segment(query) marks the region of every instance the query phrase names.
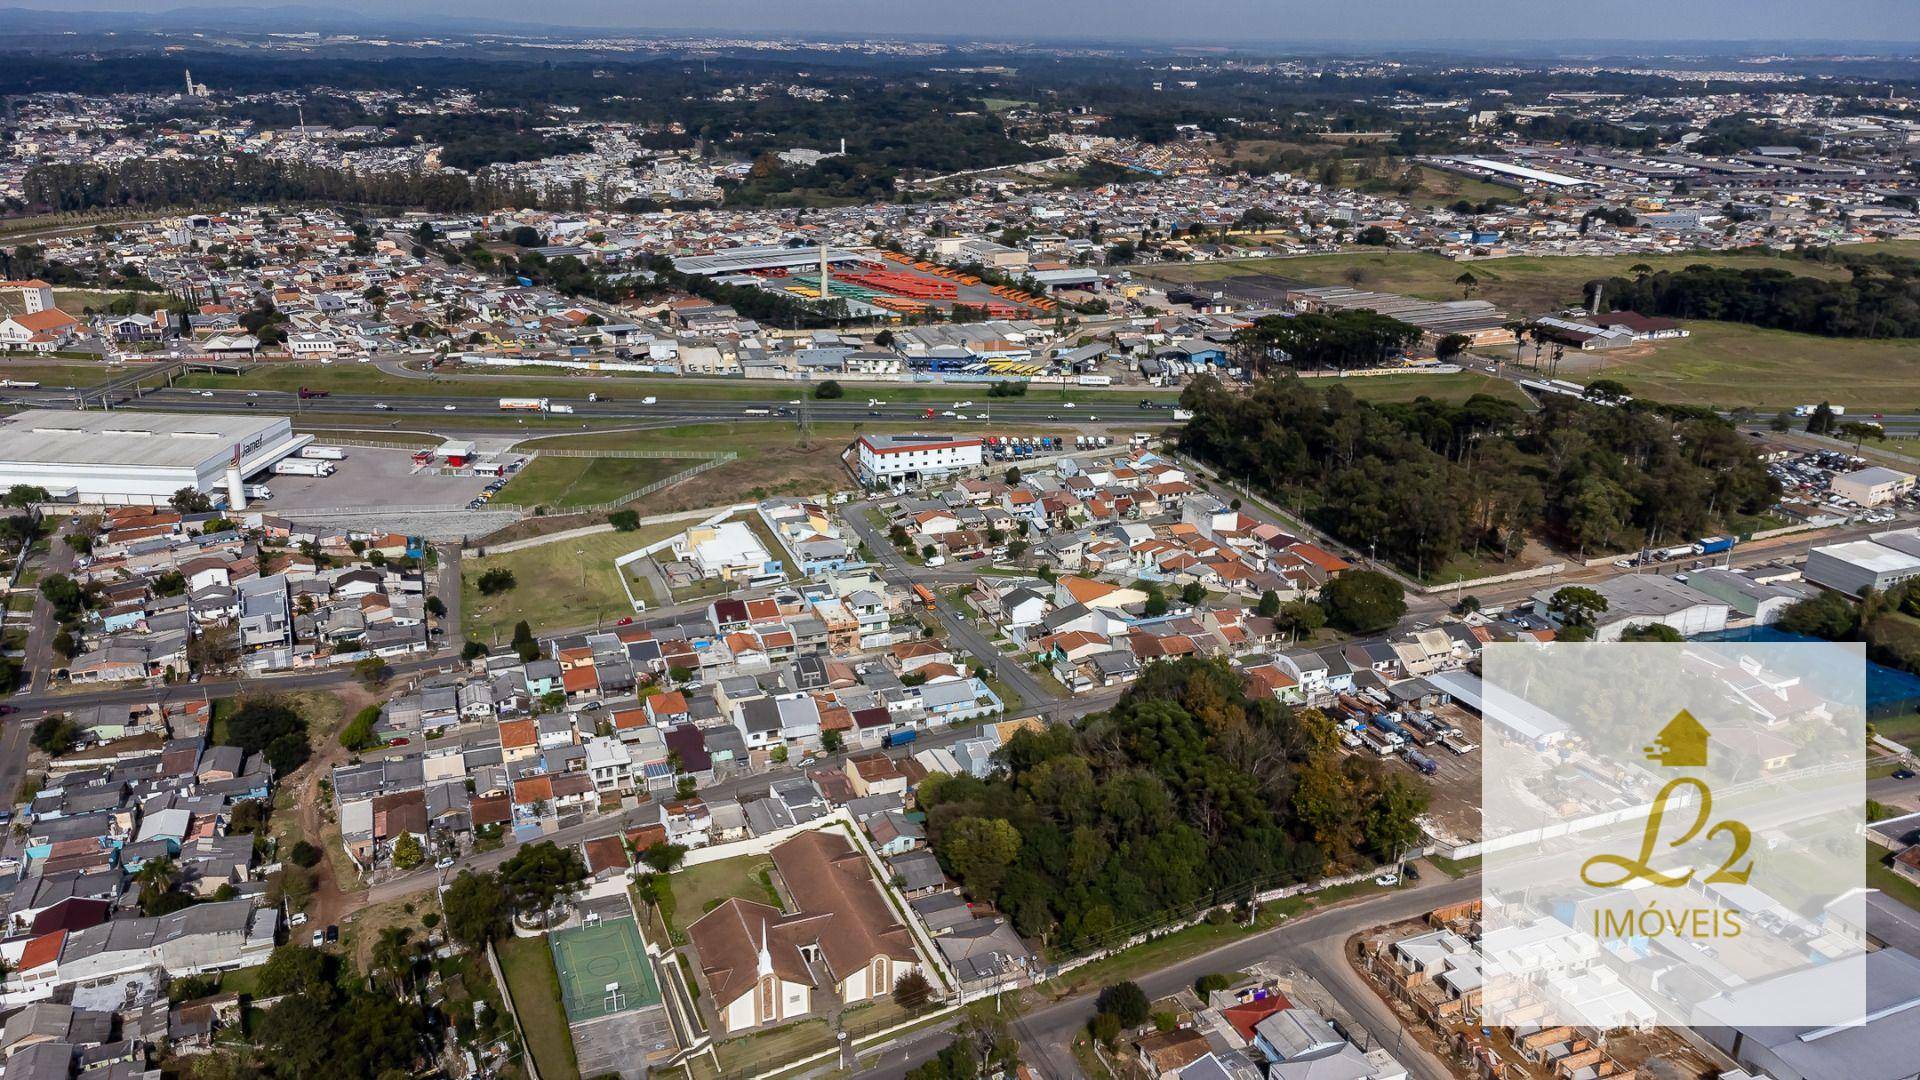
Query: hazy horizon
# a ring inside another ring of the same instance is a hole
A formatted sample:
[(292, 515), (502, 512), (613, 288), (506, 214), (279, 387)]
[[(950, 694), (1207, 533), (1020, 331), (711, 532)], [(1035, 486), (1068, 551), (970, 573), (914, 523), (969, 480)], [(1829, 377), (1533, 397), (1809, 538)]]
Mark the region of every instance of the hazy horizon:
[[(547, 0), (535, 17), (521, 0), (422, 0), (397, 11), (389, 2), (340, 0), (321, 10), (336, 20), (365, 14), (371, 24), (465, 18), (553, 24), (555, 28), (679, 32), (713, 31), (751, 35), (909, 36), (984, 39), (1112, 40), (1148, 43), (1268, 46), (1295, 42), (1449, 47), (1550, 41), (1559, 46), (1626, 44), (1845, 42), (1907, 44), (1915, 41), (1909, 0), (1855, 0), (1825, 7), (1784, 0), (1594, 0), (1548, 5), (1512, 0), (1348, 0), (1335, 4), (1287, 0), (1216, 0), (1198, 12), (1183, 5), (1143, 0), (1109, 0), (1100, 4), (1034, 4), (1026, 0), (977, 0), (965, 5), (869, 0), (809, 0), (772, 4), (759, 0), (709, 0), (698, 5), (646, 3), (627, 0)], [(280, 5), (259, 0), (28, 0), (18, 6), (51, 11), (161, 13), (183, 9), (271, 9)], [(1216, 36), (1196, 16), (1219, 28)]]

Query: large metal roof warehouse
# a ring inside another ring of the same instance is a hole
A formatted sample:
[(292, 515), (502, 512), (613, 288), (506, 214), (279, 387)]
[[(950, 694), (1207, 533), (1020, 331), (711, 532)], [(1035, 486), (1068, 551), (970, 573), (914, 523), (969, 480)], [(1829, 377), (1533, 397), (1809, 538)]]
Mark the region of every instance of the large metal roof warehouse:
[(223, 488), (237, 449), (241, 477), (257, 474), (312, 440), (312, 435), (294, 435), (287, 417), (277, 416), (111, 411), (27, 410), (0, 420), (0, 491), (18, 483), (45, 487), (54, 499), (101, 504), (163, 505), (183, 486), (211, 493)]

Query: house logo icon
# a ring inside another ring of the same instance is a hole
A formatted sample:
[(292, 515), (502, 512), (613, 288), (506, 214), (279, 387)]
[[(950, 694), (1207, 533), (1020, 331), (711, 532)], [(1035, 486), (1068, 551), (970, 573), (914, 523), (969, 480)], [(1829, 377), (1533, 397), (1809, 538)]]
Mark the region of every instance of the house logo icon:
[(1687, 768), (1706, 766), (1709, 732), (1689, 711), (1682, 709), (1657, 733), (1655, 742), (1643, 748), (1649, 760), (1666, 767)]

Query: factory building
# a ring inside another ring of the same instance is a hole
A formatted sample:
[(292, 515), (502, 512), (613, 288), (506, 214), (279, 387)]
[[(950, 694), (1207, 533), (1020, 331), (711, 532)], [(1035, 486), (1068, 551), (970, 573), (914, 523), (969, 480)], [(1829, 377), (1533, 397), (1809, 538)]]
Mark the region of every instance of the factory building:
[(1815, 547), (1809, 551), (1803, 572), (1806, 580), (1822, 587), (1857, 597), (1869, 588), (1881, 592), (1920, 575), (1920, 530), (1907, 529), (1874, 534), (1871, 538)]
[(22, 484), (44, 487), (55, 500), (95, 504), (163, 505), (182, 487), (228, 497), (229, 506), (244, 507), (241, 479), (262, 472), (311, 441), (313, 436), (292, 433), (289, 418), (272, 416), (110, 411), (28, 410), (0, 420), (0, 489)]
[(855, 444), (858, 475), (863, 482), (870, 484), (904, 485), (946, 475), (965, 469), (979, 467), (983, 461), (983, 441), (976, 436), (917, 435), (862, 435)]

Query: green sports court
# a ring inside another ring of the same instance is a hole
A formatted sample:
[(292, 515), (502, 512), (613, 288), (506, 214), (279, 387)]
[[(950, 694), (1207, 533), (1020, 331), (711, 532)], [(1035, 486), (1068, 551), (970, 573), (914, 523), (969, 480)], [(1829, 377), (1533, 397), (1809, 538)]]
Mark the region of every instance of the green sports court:
[(551, 946), (562, 990), (565, 1010), (571, 1024), (577, 1025), (606, 1016), (661, 1005), (660, 992), (636, 924), (632, 918), (616, 918), (551, 934)]

